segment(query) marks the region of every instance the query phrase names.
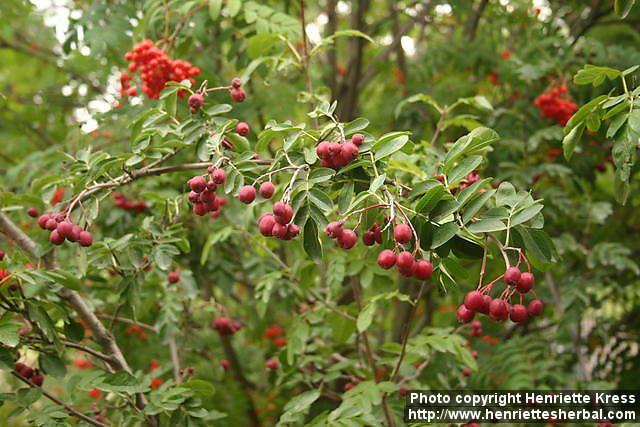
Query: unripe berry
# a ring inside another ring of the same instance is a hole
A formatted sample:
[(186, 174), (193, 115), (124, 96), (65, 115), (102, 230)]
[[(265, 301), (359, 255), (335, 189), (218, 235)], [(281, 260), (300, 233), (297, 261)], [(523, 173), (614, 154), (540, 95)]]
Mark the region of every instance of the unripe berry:
[(275, 219), (273, 215), (268, 213), (261, 217), (258, 223), (260, 233), (265, 236), (271, 236), (273, 228), (276, 223)]
[(90, 232), (86, 231), (82, 231), (79, 235), (78, 241), (80, 245), (84, 247), (88, 247), (92, 245), (93, 240), (92, 235)]
[(193, 93), (188, 99), (188, 103), (190, 107), (194, 110), (198, 110), (200, 108), (204, 105), (204, 96), (200, 93)]
[(64, 237), (61, 236), (57, 230), (53, 230), (50, 234), (50, 235), (49, 239), (52, 244), (57, 245), (61, 245), (64, 241)]
[(167, 276), (167, 278), (168, 282), (172, 284), (177, 283), (180, 279), (180, 275), (178, 271), (170, 271)]
[(242, 85), (242, 81), (239, 77), (235, 77), (231, 80), (231, 84), (233, 88), (240, 88)]
[(396, 261), (396, 255), (392, 250), (386, 249), (379, 253), (377, 260), (377, 264), (381, 267), (385, 269), (389, 269), (395, 265)]
[(517, 267), (513, 266), (508, 268), (507, 268), (504, 274), (504, 279), (505, 283), (511, 286), (517, 286), (519, 282), (521, 277), (521, 273), (519, 269)]
[(484, 302), (483, 295), (479, 291), (475, 290), (468, 293), (465, 297), (464, 301), (464, 305), (469, 309), (475, 311), (479, 311), (483, 306)]
[(215, 169), (211, 175), (213, 182), (219, 185), (224, 184), (226, 180), (226, 172), (222, 169)]
[(356, 244), (357, 240), (357, 236), (355, 232), (350, 229), (343, 229), (342, 233), (338, 236), (337, 241), (338, 245), (342, 248), (347, 250), (352, 248)]
[(405, 244), (410, 242), (412, 237), (412, 232), (410, 227), (406, 224), (399, 224), (394, 227), (394, 238), (397, 242), (401, 244)]
[(279, 365), (278, 360), (274, 359), (269, 359), (268, 361), (267, 359), (266, 365), (269, 370), (273, 370), (277, 369)]
[(471, 321), (474, 317), (475, 316), (475, 312), (474, 311), (469, 309), (463, 304), (457, 308), (456, 315), (460, 323), (467, 323)]
[(234, 88), (230, 90), (230, 96), (232, 100), (239, 103), (244, 101), (246, 97), (246, 92), (241, 88)]
[(236, 133), (242, 136), (246, 136), (250, 131), (250, 127), (248, 123), (244, 122), (239, 122), (236, 127)]
[(411, 268), (414, 262), (414, 258), (410, 251), (403, 251), (397, 255), (396, 264), (397, 267), (402, 269), (406, 269)]
[(358, 147), (362, 145), (364, 141), (365, 138), (363, 134), (357, 133), (353, 135), (351, 139), (351, 142)]
[(539, 315), (542, 311), (544, 307), (544, 305), (541, 300), (537, 299), (533, 299), (528, 305), (527, 310), (528, 315), (532, 317)]
[(34, 218), (38, 216), (38, 212), (36, 208), (32, 207), (30, 207), (29, 209), (28, 207), (27, 213), (30, 217)]
[(528, 292), (534, 287), (535, 279), (533, 274), (528, 272), (525, 272), (521, 274), (520, 279), (517, 285), (516, 285), (519, 292), (524, 294)]
[(419, 280), (428, 280), (432, 277), (433, 267), (431, 262), (427, 260), (420, 260), (415, 263), (415, 268), (413, 273), (415, 277)]
[(260, 196), (266, 199), (270, 199), (273, 195), (275, 192), (275, 187), (273, 183), (271, 182), (265, 182), (260, 185), (259, 191), (260, 195)]
[(203, 176), (195, 176), (188, 181), (188, 184), (191, 190), (197, 193), (201, 193), (206, 187), (207, 182)]
[(255, 188), (251, 185), (244, 185), (240, 190), (238, 194), (238, 198), (242, 203), (249, 204), (255, 200), (256, 195)]
[(343, 230), (342, 225), (340, 222), (336, 221), (331, 221), (333, 222), (328, 223), (325, 229), (326, 234), (331, 238), (337, 238), (342, 234)]
[(523, 305), (519, 304), (512, 305), (509, 311), (509, 315), (511, 320), (516, 323), (522, 323), (526, 321), (528, 317), (527, 313), (527, 309)]
[(316, 153), (319, 158), (323, 159), (328, 157), (329, 155), (329, 143), (325, 141), (323, 141), (316, 146)]
[(495, 299), (490, 303), (489, 313), (490, 317), (494, 320), (499, 321), (503, 321), (507, 319), (508, 315), (508, 310), (505, 301), (499, 299)]

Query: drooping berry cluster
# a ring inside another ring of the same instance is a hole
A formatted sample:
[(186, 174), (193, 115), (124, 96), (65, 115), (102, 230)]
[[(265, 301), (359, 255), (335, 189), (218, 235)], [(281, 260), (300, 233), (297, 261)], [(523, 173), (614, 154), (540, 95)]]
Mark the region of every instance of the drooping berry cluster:
[(394, 240), (396, 241), (399, 252), (398, 254), (388, 248), (379, 253), (377, 260), (378, 265), (385, 269), (390, 269), (395, 265), (399, 272), (406, 277), (414, 277), (420, 280), (427, 280), (431, 278), (433, 270), (432, 263), (428, 260), (421, 259), (417, 261), (413, 253), (405, 249), (404, 245), (410, 244), (414, 235), (410, 225), (403, 223), (395, 225), (393, 232)]
[[(503, 321), (509, 318), (516, 323), (525, 323), (531, 318), (540, 314), (543, 308), (543, 302), (536, 298), (532, 299), (527, 306), (523, 305), (524, 294), (528, 293), (534, 286), (535, 280), (534, 275), (530, 272), (521, 272), (517, 266), (511, 266), (506, 269), (505, 273), (489, 284), (466, 294), (463, 304), (458, 307), (456, 315), (460, 322), (467, 323), (472, 321), (476, 313), (485, 314), (495, 321)], [(497, 298), (493, 299), (489, 294), (494, 284), (502, 278), (506, 285), (506, 290)], [(519, 303), (511, 304), (511, 298), (517, 294), (521, 295)]]
[[(125, 54), (125, 59), (130, 62), (128, 67), (131, 72), (139, 71), (142, 79), (142, 89), (149, 98), (156, 99), (165, 87), (167, 82), (180, 82), (184, 80), (189, 80), (193, 86), (195, 82), (194, 77), (200, 74), (200, 67), (193, 66), (190, 62), (182, 60), (173, 60), (167, 56), (164, 51), (155, 46), (154, 42), (148, 38), (133, 46), (133, 49)], [(121, 94), (124, 98), (128, 95), (135, 95), (137, 90), (135, 86), (130, 85), (131, 76), (123, 73), (121, 80), (122, 87)], [(179, 94), (183, 97), (183, 92)]]
[(114, 193), (113, 198), (115, 201), (115, 206), (126, 211), (132, 212), (136, 214), (140, 214), (146, 211), (149, 207), (147, 202), (142, 200), (134, 201), (130, 201), (124, 194), (120, 193)]
[(207, 175), (203, 176), (199, 175), (192, 177), (187, 183), (190, 189), (188, 197), (189, 202), (193, 205), (192, 209), (195, 214), (199, 216), (204, 216), (207, 212), (211, 212), (212, 219), (217, 218), (220, 214), (220, 208), (226, 204), (226, 198), (216, 196), (216, 190), (219, 185), (223, 185), (226, 181), (226, 172), (222, 169), (216, 168), (212, 165), (207, 168)]
[(210, 326), (217, 331), (221, 336), (230, 336), (236, 333), (240, 329), (242, 328), (242, 324), (240, 322), (234, 321), (228, 317), (223, 316), (212, 321)]
[(344, 228), (342, 222), (336, 221), (332, 221), (325, 227), (325, 231), (329, 238), (336, 239), (338, 245), (342, 248), (348, 250), (355, 246), (357, 239), (357, 235), (354, 230), (348, 228)]
[(258, 227), (261, 234), (267, 237), (271, 236), (283, 240), (290, 240), (296, 237), (300, 231), (300, 227), (291, 221), (292, 221), (294, 214), (292, 207), (283, 201), (279, 201), (273, 204), (272, 213), (267, 212), (262, 214), (258, 220)]
[(563, 84), (539, 95), (534, 101), (534, 105), (540, 110), (542, 117), (554, 119), (560, 126), (565, 126), (578, 107), (577, 105), (565, 96), (568, 90), (566, 85)]
[(38, 220), (38, 225), (43, 229), (51, 231), (49, 239), (52, 244), (57, 245), (64, 243), (65, 239), (71, 242), (77, 242), (80, 246), (87, 247), (91, 246), (93, 242), (92, 234), (78, 225), (71, 222), (65, 214), (61, 213), (55, 214), (43, 214)]
[(316, 146), (316, 153), (321, 160), (322, 167), (337, 168), (344, 167), (352, 161), (356, 159), (359, 153), (359, 147), (364, 143), (364, 135), (360, 134), (354, 134), (350, 141), (345, 141), (339, 142), (335, 141), (331, 142), (323, 141)]
[(231, 81), (231, 88), (229, 89), (229, 93), (232, 100), (239, 103), (244, 101), (246, 98), (246, 93), (242, 86), (242, 81), (239, 77), (234, 77)]
[(28, 380), (35, 385), (39, 387), (43, 385), (44, 379), (44, 375), (36, 369), (34, 369), (20, 362), (15, 362), (14, 367), (14, 371), (21, 377)]

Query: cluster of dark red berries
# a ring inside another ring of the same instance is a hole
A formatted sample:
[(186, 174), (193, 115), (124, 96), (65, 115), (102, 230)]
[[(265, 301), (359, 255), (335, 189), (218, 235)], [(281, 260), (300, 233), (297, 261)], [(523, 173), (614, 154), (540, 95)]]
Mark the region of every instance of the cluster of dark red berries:
[(401, 275), (407, 277), (414, 277), (419, 280), (428, 280), (432, 277), (433, 268), (432, 263), (428, 260), (416, 260), (413, 253), (403, 248), (403, 246), (411, 242), (413, 233), (409, 225), (402, 223), (394, 226), (393, 235), (398, 247), (401, 249), (397, 255), (393, 250), (386, 249), (380, 252), (377, 258), (377, 262), (379, 266), (385, 269), (389, 269), (396, 266)]
[(354, 134), (350, 141), (345, 141), (339, 142), (335, 141), (331, 142), (323, 141), (316, 146), (316, 153), (321, 160), (322, 167), (337, 168), (344, 167), (352, 161), (356, 159), (359, 153), (359, 147), (364, 143), (364, 135), (360, 134)]
[(138, 214), (142, 213), (148, 209), (149, 207), (147, 202), (142, 200), (136, 201), (132, 201), (128, 200), (124, 194), (120, 193), (114, 193), (113, 198), (115, 202), (115, 206), (126, 211), (129, 211)]
[(483, 334), (482, 323), (478, 320), (473, 320), (470, 324), (471, 328), (470, 333), (471, 336), (475, 337), (479, 337)]
[(350, 249), (356, 245), (357, 239), (357, 235), (354, 230), (348, 228), (344, 228), (342, 222), (337, 221), (329, 222), (325, 228), (326, 235), (332, 239), (336, 239), (338, 246), (346, 250)]
[(486, 286), (470, 292), (465, 296), (464, 303), (457, 308), (457, 317), (460, 322), (467, 323), (472, 321), (476, 313), (488, 315), (492, 320), (499, 321), (503, 321), (509, 318), (516, 323), (525, 323), (531, 318), (540, 314), (543, 308), (543, 302), (536, 298), (531, 300), (526, 308), (522, 303), (514, 304), (510, 304), (510, 299), (517, 291), (521, 296), (527, 293), (534, 287), (535, 279), (533, 274), (529, 272), (521, 273), (517, 266), (510, 266), (501, 277), (508, 286), (500, 297), (493, 299), (488, 294), (492, 286), (495, 281)]
[(226, 198), (216, 196), (216, 190), (219, 185), (223, 185), (226, 181), (226, 172), (222, 169), (216, 168), (212, 165), (208, 167), (206, 177), (201, 175), (192, 177), (188, 182), (190, 190), (188, 197), (189, 202), (193, 205), (192, 209), (195, 214), (199, 216), (203, 216), (208, 212), (212, 212), (211, 216), (213, 220), (220, 215), (220, 208), (226, 204)]
[(236, 77), (231, 80), (231, 86), (229, 90), (229, 94), (232, 100), (239, 103), (244, 101), (246, 98), (246, 93), (242, 86), (242, 79)]
[(223, 316), (212, 321), (210, 326), (217, 331), (221, 336), (230, 336), (236, 333), (240, 329), (242, 328), (242, 324), (240, 322), (234, 321), (228, 317)]
[(80, 246), (87, 247), (91, 246), (93, 242), (92, 234), (78, 225), (73, 223), (62, 213), (56, 214), (43, 214), (38, 220), (38, 225), (43, 229), (51, 231), (49, 239), (52, 244), (57, 245), (64, 243), (65, 239), (71, 242), (77, 242)]
[(540, 110), (542, 117), (554, 119), (560, 126), (565, 126), (566, 124), (578, 108), (577, 104), (566, 98), (565, 96), (568, 90), (566, 85), (563, 84), (539, 95), (534, 101), (534, 105)]
[(23, 378), (29, 380), (33, 384), (39, 387), (43, 385), (44, 379), (44, 375), (36, 369), (34, 369), (20, 362), (15, 362), (14, 367), (14, 371)]
[(129, 335), (135, 335), (138, 339), (142, 341), (146, 341), (148, 337), (146, 333), (142, 328), (142, 327), (136, 324), (128, 325), (124, 332)]
[[(125, 59), (130, 62), (128, 67), (131, 72), (139, 71), (142, 79), (142, 90), (146, 93), (149, 98), (158, 98), (160, 93), (165, 87), (167, 82), (180, 82), (184, 80), (189, 80), (193, 86), (195, 82), (194, 77), (200, 74), (200, 68), (192, 65), (190, 62), (182, 60), (173, 60), (162, 50), (155, 46), (154, 42), (148, 38), (133, 46), (133, 49), (125, 54)], [(121, 75), (121, 82), (126, 81), (121, 90), (122, 96), (131, 95), (135, 95), (137, 90), (135, 86), (130, 86), (131, 77), (128, 73)]]
[(267, 237), (275, 237), (282, 240), (290, 240), (296, 237), (300, 231), (300, 227), (291, 221), (293, 219), (294, 213), (292, 207), (283, 201), (279, 201), (273, 204), (272, 212), (266, 212), (261, 215), (258, 220), (258, 227), (261, 234)]

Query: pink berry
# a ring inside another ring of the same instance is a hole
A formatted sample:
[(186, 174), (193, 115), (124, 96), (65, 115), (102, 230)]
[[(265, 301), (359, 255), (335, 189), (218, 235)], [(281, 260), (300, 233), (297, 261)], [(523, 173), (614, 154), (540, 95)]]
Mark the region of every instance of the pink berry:
[(36, 208), (32, 207), (30, 207), (29, 209), (28, 207), (27, 213), (30, 217), (34, 218), (38, 216), (38, 212)]
[(524, 305), (519, 304), (515, 304), (510, 308), (509, 313), (510, 318), (513, 322), (518, 323), (522, 323), (526, 321), (528, 317), (527, 310), (524, 306)]
[(57, 230), (52, 230), (54, 231), (51, 231), (49, 239), (52, 244), (57, 245), (61, 245), (64, 241), (64, 237), (61, 236)]
[(256, 196), (255, 188), (251, 185), (244, 185), (240, 190), (238, 194), (238, 199), (243, 203), (248, 204), (254, 201)]
[(56, 230), (60, 235), (60, 236), (64, 238), (68, 238), (71, 234), (72, 233), (73, 225), (71, 222), (67, 221), (62, 221), (64, 222), (59, 223)]
[(475, 311), (480, 311), (483, 306), (484, 302), (483, 295), (479, 291), (475, 290), (468, 293), (465, 297), (464, 301), (464, 305), (469, 309)]
[(281, 201), (274, 203), (273, 209), (273, 213), (275, 217), (276, 222), (280, 224), (284, 225), (289, 223), (293, 217), (293, 210), (291, 206)]
[(288, 231), (288, 225), (286, 224), (281, 224), (277, 222), (277, 217), (274, 218), (276, 218), (276, 222), (273, 227), (272, 230), (272, 235), (275, 237), (282, 239), (285, 237)]
[(90, 232), (86, 231), (82, 231), (79, 235), (79, 237), (78, 241), (80, 245), (84, 247), (88, 247), (92, 245), (93, 241), (92, 235)]
[(266, 199), (270, 199), (273, 195), (275, 192), (275, 187), (273, 183), (271, 182), (265, 182), (260, 185), (259, 191), (260, 195), (260, 196)]
[(40, 216), (37, 222), (38, 226), (42, 229), (47, 229), (47, 225), (49, 218), (50, 220), (50, 215), (48, 214), (42, 214), (44, 215)]
[(528, 305), (527, 310), (528, 315), (532, 317), (539, 315), (542, 311), (544, 307), (544, 305), (541, 300), (537, 299), (533, 299)]
[(242, 136), (246, 136), (250, 131), (250, 127), (248, 123), (244, 122), (239, 122), (236, 127), (236, 133)]
[(242, 85), (242, 80), (238, 77), (234, 77), (231, 81), (231, 86), (232, 84), (233, 88), (240, 88)]
[(323, 159), (328, 157), (329, 155), (329, 143), (325, 141), (323, 141), (316, 146), (316, 154), (317, 154), (319, 158)]
[(396, 261), (396, 255), (392, 250), (386, 249), (379, 253), (377, 260), (377, 264), (381, 267), (385, 269), (389, 269), (395, 265)]
[(355, 232), (350, 229), (343, 229), (342, 233), (338, 236), (337, 241), (338, 245), (342, 248), (347, 250), (352, 248), (356, 244), (357, 240), (357, 236)]
[(521, 273), (520, 271), (517, 267), (514, 266), (507, 268), (504, 274), (504, 282), (511, 286), (517, 286), (519, 282), (521, 277)]
[(517, 285), (516, 285), (519, 292), (523, 294), (529, 292), (533, 288), (535, 283), (535, 279), (533, 274), (528, 272), (521, 273), (520, 279)]
[(351, 139), (351, 142), (358, 147), (362, 145), (364, 141), (365, 138), (363, 134), (357, 133), (353, 135)]
[(178, 271), (170, 271), (167, 276), (167, 278), (168, 282), (172, 284), (177, 283), (180, 279), (180, 275)]
[(191, 190), (197, 193), (201, 193), (206, 187), (207, 182), (204, 177), (200, 176), (195, 176), (188, 181), (189, 186)]
[(215, 169), (211, 175), (213, 182), (219, 185), (224, 184), (226, 180), (226, 172), (222, 169)]
[(508, 310), (505, 301), (500, 299), (496, 299), (491, 302), (489, 310), (489, 314), (492, 319), (498, 321), (503, 321), (507, 319), (508, 315)]
[(267, 359), (266, 365), (269, 370), (273, 370), (277, 369), (279, 365), (278, 360), (274, 359), (269, 359), (268, 361)]
[(432, 277), (433, 267), (431, 262), (427, 260), (420, 260), (415, 263), (414, 276), (419, 280), (428, 280)]
[(396, 264), (397, 267), (403, 269), (411, 268), (413, 266), (414, 262), (414, 258), (411, 252), (405, 251), (403, 251), (397, 255)]
[(230, 90), (230, 96), (232, 100), (239, 103), (244, 101), (246, 98), (246, 92), (241, 88), (234, 88)]
[(276, 223), (275, 219), (273, 215), (268, 213), (261, 218), (258, 223), (259, 230), (261, 234), (268, 237), (272, 235), (272, 231)]
[(339, 238), (343, 231), (342, 225), (340, 222), (336, 221), (332, 221), (325, 227), (325, 231), (327, 235), (331, 238)]
[(475, 311), (468, 309), (464, 304), (459, 306), (456, 312), (456, 316), (461, 323), (466, 323), (470, 322), (473, 318), (475, 314)]
[(410, 242), (412, 237), (412, 231), (410, 227), (406, 224), (399, 224), (394, 227), (394, 238), (397, 242), (401, 244), (405, 244)]
[(200, 108), (204, 105), (204, 97), (202, 94), (198, 93), (193, 93), (188, 99), (188, 103), (190, 107), (194, 110), (198, 110)]

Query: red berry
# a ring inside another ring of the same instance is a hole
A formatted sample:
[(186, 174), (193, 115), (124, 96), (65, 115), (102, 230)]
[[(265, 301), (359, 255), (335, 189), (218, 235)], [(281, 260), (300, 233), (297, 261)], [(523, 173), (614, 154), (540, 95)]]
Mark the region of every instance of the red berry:
[(50, 215), (48, 214), (42, 214), (44, 215), (40, 216), (37, 222), (38, 226), (42, 229), (47, 229), (47, 225), (49, 218), (50, 220)]
[(196, 215), (201, 216), (205, 215), (208, 211), (209, 210), (207, 205), (206, 204), (201, 202), (198, 202), (193, 205), (192, 210)]
[(244, 122), (239, 122), (236, 127), (236, 133), (242, 136), (246, 136), (250, 131), (250, 127), (248, 123)]
[(476, 350), (472, 350), (471, 353), (472, 357), (476, 359), (478, 358), (478, 352)]
[(329, 143), (325, 141), (323, 141), (316, 146), (316, 153), (319, 158), (323, 159), (328, 157), (329, 155)]
[(339, 143), (335, 142), (330, 142), (328, 145), (328, 156), (330, 157), (334, 157), (340, 155), (341, 151), (341, 146)]
[(57, 230), (53, 230), (50, 234), (50, 235), (49, 239), (52, 244), (57, 245), (61, 245), (64, 241), (64, 237), (61, 236)]
[(41, 387), (44, 381), (44, 376), (39, 372), (38, 372), (31, 378), (31, 382), (35, 385), (39, 387)]
[(504, 274), (504, 279), (505, 283), (511, 286), (517, 286), (519, 282), (521, 277), (521, 273), (520, 271), (517, 267), (513, 266), (508, 268), (507, 269)]
[(471, 327), (475, 329), (480, 329), (482, 327), (482, 323), (478, 320), (473, 320), (475, 321), (471, 322)]
[(226, 172), (222, 169), (215, 169), (211, 175), (213, 182), (219, 185), (224, 184), (226, 180)]
[(498, 321), (503, 321), (507, 319), (508, 315), (508, 311), (506, 303), (500, 299), (496, 299), (491, 302), (489, 309), (489, 314), (492, 319)]
[(274, 358), (267, 360), (266, 365), (269, 370), (274, 370), (278, 368), (279, 364), (277, 359), (272, 359)]
[(299, 233), (300, 231), (300, 227), (294, 223), (289, 223), (287, 229), (286, 240), (296, 237)]
[(199, 194), (194, 191), (190, 191), (190, 192), (188, 195), (188, 199), (191, 203), (195, 203), (199, 201), (200, 197)]
[(135, 96), (137, 93), (137, 88), (136, 86), (132, 86), (134, 87), (130, 87), (127, 91), (127, 94), (130, 96)]
[(215, 191), (217, 187), (217, 185), (213, 180), (209, 180), (206, 185), (208, 190), (213, 191)]
[(275, 187), (273, 183), (271, 182), (265, 182), (260, 185), (259, 191), (260, 195), (260, 196), (266, 199), (270, 199), (273, 195), (275, 192)]
[(343, 231), (342, 225), (340, 222), (336, 221), (332, 221), (325, 227), (325, 231), (327, 235), (331, 238), (339, 238)]
[(238, 77), (234, 77), (231, 81), (231, 86), (232, 84), (233, 88), (240, 88), (242, 85), (242, 80)]
[(221, 359), (220, 361), (220, 365), (223, 369), (227, 370), (229, 368), (231, 364), (229, 360), (225, 359)]
[(544, 305), (541, 300), (537, 299), (533, 299), (528, 305), (527, 310), (528, 315), (532, 317), (539, 315), (542, 311), (544, 307)]
[(394, 238), (397, 242), (401, 244), (405, 244), (410, 242), (412, 237), (412, 231), (410, 227), (406, 224), (399, 224), (394, 227)]
[(70, 242), (76, 242), (80, 239), (80, 235), (83, 230), (79, 225), (73, 224), (71, 232), (67, 238)]
[(433, 267), (431, 262), (427, 260), (420, 260), (415, 263), (414, 276), (419, 280), (428, 280), (432, 277)]
[(274, 225), (272, 229), (272, 235), (275, 237), (282, 239), (286, 236), (288, 229), (288, 228), (287, 224), (282, 224), (278, 222), (277, 221), (277, 217), (273, 217), (276, 221)]
[(68, 238), (72, 233), (73, 225), (70, 221), (64, 221), (60, 223), (59, 223), (56, 230), (60, 235), (60, 236), (64, 238)]
[(80, 245), (84, 247), (88, 247), (92, 245), (93, 240), (92, 235), (90, 232), (86, 231), (82, 231), (79, 235), (78, 241)]
[(203, 176), (195, 176), (188, 181), (188, 184), (191, 190), (197, 193), (201, 193), (206, 187), (207, 182)]
[(510, 307), (509, 314), (510, 318), (513, 322), (518, 323), (522, 323), (526, 321), (528, 317), (527, 310), (522, 304), (516, 304)]
[(475, 311), (479, 311), (483, 308), (484, 300), (483, 295), (479, 291), (475, 290), (468, 293), (465, 297), (464, 301), (464, 305), (469, 309)]
[(472, 373), (470, 368), (463, 368), (461, 372), (463, 376), (468, 377), (472, 374), (470, 373)]
[(251, 185), (244, 185), (240, 190), (238, 194), (238, 196), (239, 200), (243, 203), (248, 204), (254, 201), (256, 196), (255, 188)]
[(55, 218), (51, 217), (50, 216), (46, 223), (45, 228), (48, 230), (52, 231), (56, 230), (58, 223)]
[(358, 147), (362, 145), (364, 141), (365, 138), (363, 134), (357, 133), (353, 135), (351, 139), (351, 142)]
[(277, 223), (284, 225), (289, 223), (293, 217), (293, 210), (291, 206), (281, 201), (274, 203), (273, 210), (274, 215)]
[(379, 253), (377, 260), (377, 264), (381, 267), (385, 269), (389, 269), (395, 265), (396, 261), (396, 255), (392, 250), (386, 249)]
[(474, 311), (469, 309), (463, 304), (458, 307), (456, 312), (456, 316), (461, 323), (467, 323), (471, 321), (475, 315)]
[(258, 223), (260, 233), (265, 236), (271, 236), (273, 228), (276, 223), (275, 219), (273, 215), (268, 213), (261, 217)]
[(358, 147), (354, 144), (350, 142), (345, 142), (347, 143), (342, 144), (341, 149), (341, 154), (340, 154), (342, 158), (345, 162), (349, 162), (357, 157), (359, 152)]
[(533, 287), (535, 283), (535, 279), (533, 274), (528, 272), (525, 272), (521, 274), (520, 279), (517, 285), (516, 285), (519, 292), (524, 294), (525, 293), (529, 292)]
[(29, 209), (28, 207), (27, 213), (30, 217), (34, 218), (38, 216), (38, 212), (36, 208), (32, 207), (30, 207)]
[(239, 103), (244, 101), (246, 98), (246, 92), (241, 88), (234, 88), (230, 90), (230, 96), (232, 100)]
[(414, 263), (414, 258), (411, 252), (405, 251), (403, 251), (397, 255), (396, 264), (397, 267), (400, 268), (407, 269), (412, 267)]
[(180, 279), (180, 275), (178, 271), (170, 271), (167, 276), (167, 278), (168, 282), (172, 284), (177, 283)]
[(349, 229), (343, 229), (342, 233), (337, 237), (337, 242), (340, 247), (347, 250), (352, 248), (356, 244), (357, 240), (357, 235), (353, 230)]
[(375, 244), (376, 243), (375, 239), (375, 235), (373, 231), (369, 230), (364, 233), (363, 234), (363, 242), (365, 246), (371, 246)]
[(194, 110), (198, 110), (200, 108), (204, 105), (204, 96), (200, 93), (193, 93), (188, 99), (188, 103), (190, 107)]
[(96, 400), (100, 399), (101, 395), (102, 394), (100, 390), (96, 388), (93, 388), (92, 390), (88, 392), (89, 396)]

